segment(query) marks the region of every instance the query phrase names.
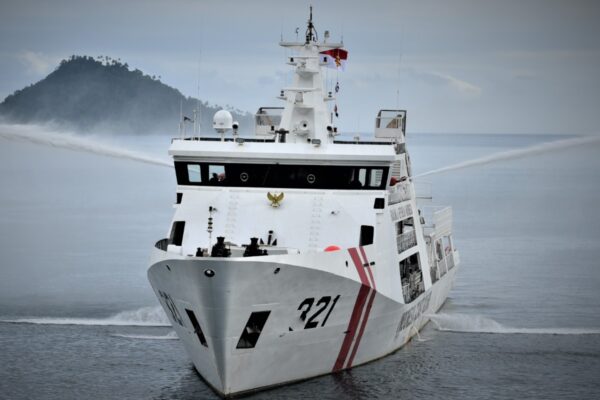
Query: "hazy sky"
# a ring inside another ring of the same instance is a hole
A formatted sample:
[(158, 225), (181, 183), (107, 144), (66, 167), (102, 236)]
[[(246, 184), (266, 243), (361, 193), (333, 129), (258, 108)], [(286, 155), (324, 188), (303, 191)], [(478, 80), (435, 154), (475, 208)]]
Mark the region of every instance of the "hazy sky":
[[(340, 128), (347, 131), (371, 131), (378, 108), (396, 108), (399, 88), (399, 106), (408, 110), (408, 130), (414, 132), (552, 133), (600, 134), (600, 1), (505, 0), (452, 1), (318, 1), (314, 0), (314, 21), (319, 32), (330, 29), (332, 39), (343, 37), (349, 56), (347, 70), (338, 74), (341, 88), (338, 100)], [(163, 81), (190, 96), (196, 96), (199, 82), (201, 98), (212, 103), (227, 104), (253, 112), (260, 106), (281, 104), (275, 97), (290, 77), (289, 68), (284, 62), (285, 50), (277, 45), (282, 33), (285, 39), (295, 39), (295, 27), (305, 28), (309, 1), (210, 1), (172, 0), (168, 1), (0, 0), (0, 98), (41, 79), (62, 59), (72, 54), (105, 55), (117, 58), (151, 75), (160, 75)]]

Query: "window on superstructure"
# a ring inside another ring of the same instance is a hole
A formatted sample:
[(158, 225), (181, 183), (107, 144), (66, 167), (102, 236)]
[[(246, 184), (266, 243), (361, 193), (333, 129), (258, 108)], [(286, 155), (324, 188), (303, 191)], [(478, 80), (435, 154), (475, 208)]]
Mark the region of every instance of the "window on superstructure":
[(214, 165), (212, 164), (208, 166), (209, 184), (214, 185), (225, 185), (226, 176), (225, 169), (224, 165)]
[(412, 217), (401, 221), (396, 222), (396, 230), (398, 235), (409, 232), (414, 230), (414, 221)]
[(398, 253), (401, 253), (416, 246), (417, 244), (417, 240), (416, 235), (414, 229), (414, 221), (412, 217), (396, 223), (396, 227), (397, 237), (396, 237)]
[(358, 179), (361, 185), (361, 187), (364, 187), (366, 183), (367, 177), (366, 179), (367, 173), (367, 169), (365, 168), (359, 168), (361, 169), (356, 169), (354, 170), (358, 171)]
[(419, 253), (415, 253), (407, 258), (400, 261), (399, 264), (399, 268), (403, 294), (405, 303), (409, 303), (416, 299), (420, 294), (424, 292), (424, 284), (422, 271), (419, 260)]
[(442, 244), (442, 240), (441, 238), (437, 240), (436, 239), (435, 245), (436, 259), (437, 261), (441, 261), (444, 257), (443, 247)]
[(291, 188), (304, 189), (357, 190), (381, 190), (385, 189), (389, 167), (363, 167), (332, 165), (302, 165), (280, 164), (241, 164), (227, 163), (221, 164), (186, 162), (177, 161), (175, 165), (178, 184), (183, 185), (212, 185), (232, 187), (261, 187), (279, 189)]
[(451, 242), (449, 236), (445, 236), (441, 239), (443, 240), (444, 252), (445, 255), (448, 255), (452, 253), (452, 247)]
[(376, 187), (374, 188), (380, 187), (382, 182), (383, 176), (383, 169), (371, 169), (370, 172), (369, 186), (372, 187)]
[(191, 183), (202, 183), (201, 168), (200, 164), (187, 164), (187, 180)]

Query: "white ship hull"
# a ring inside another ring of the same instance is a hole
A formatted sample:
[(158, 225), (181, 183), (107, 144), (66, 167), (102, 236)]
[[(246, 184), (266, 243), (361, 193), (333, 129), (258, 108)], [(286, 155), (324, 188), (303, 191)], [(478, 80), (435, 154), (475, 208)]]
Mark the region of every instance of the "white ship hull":
[[(452, 285), (457, 268), (452, 268), (432, 286), (409, 304), (402, 304), (382, 294), (375, 288), (377, 265), (364, 266), (351, 262), (346, 267), (346, 261), (366, 258), (369, 249), (356, 248), (332, 253), (221, 259), (176, 257), (160, 249), (155, 249), (148, 276), (155, 292), (199, 373), (214, 390), (224, 396), (260, 389), (339, 371), (377, 359), (400, 348), (428, 322), (427, 314), (436, 312), (444, 302)], [(270, 312), (254, 348), (236, 348), (252, 312)], [(186, 310), (192, 311), (204, 336), (203, 346)], [(214, 271), (214, 276), (207, 276), (206, 270)]]

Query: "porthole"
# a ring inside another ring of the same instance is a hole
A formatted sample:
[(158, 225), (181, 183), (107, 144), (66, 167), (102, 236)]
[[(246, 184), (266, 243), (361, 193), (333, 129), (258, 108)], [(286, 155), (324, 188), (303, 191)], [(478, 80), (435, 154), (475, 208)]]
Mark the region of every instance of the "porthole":
[(240, 175), (240, 179), (242, 183), (243, 181), (244, 183), (248, 181), (249, 177), (248, 173), (244, 172), (243, 171)]
[(306, 179), (309, 184), (314, 184), (316, 180), (316, 178), (314, 174), (308, 174)]

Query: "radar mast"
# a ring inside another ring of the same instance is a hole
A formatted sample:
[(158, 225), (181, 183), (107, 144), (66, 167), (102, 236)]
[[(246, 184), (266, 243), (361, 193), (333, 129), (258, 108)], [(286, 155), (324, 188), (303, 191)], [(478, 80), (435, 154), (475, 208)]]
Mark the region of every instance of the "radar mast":
[(306, 33), (306, 40), (305, 44), (307, 45), (314, 41), (318, 41), (318, 35), (316, 29), (313, 24), (312, 21), (312, 4), (309, 8), (310, 10), (310, 14), (308, 22), (308, 25)]

